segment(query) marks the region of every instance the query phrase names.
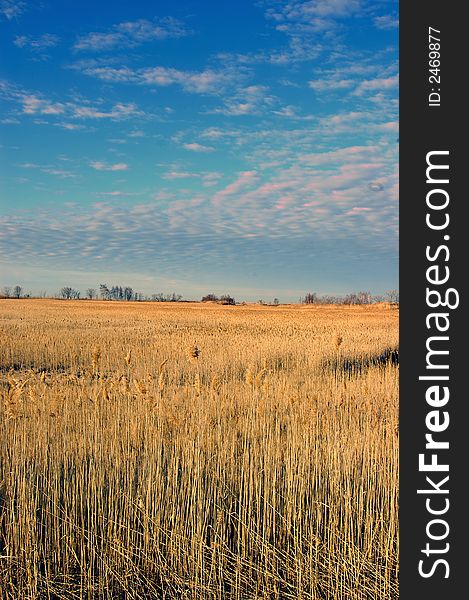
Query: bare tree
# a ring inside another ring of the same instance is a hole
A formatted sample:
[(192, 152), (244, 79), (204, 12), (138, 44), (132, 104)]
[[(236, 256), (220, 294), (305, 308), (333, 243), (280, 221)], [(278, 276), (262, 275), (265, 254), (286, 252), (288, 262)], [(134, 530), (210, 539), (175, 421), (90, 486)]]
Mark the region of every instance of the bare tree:
[(91, 300), (96, 297), (96, 289), (92, 288), (87, 288), (86, 293), (87, 298)]
[(102, 299), (109, 300), (110, 298), (110, 291), (107, 285), (108, 284), (100, 284), (99, 289), (100, 287), (100, 295)]
[(3, 295), (8, 298), (11, 296), (11, 287), (9, 286), (4, 286), (3, 289)]
[(274, 298), (273, 300), (273, 304), (274, 306), (278, 306), (280, 303), (278, 298)]
[(22, 293), (23, 288), (19, 285), (15, 285), (13, 289), (13, 297), (18, 298), (20, 298)]
[(72, 287), (66, 286), (67, 287), (64, 287), (60, 290), (60, 294), (63, 299), (71, 299), (74, 297), (75, 291)]
[(368, 291), (361, 291), (357, 293), (358, 298), (358, 302), (357, 303), (361, 305), (366, 304), (370, 304), (371, 302), (371, 293)]
[(315, 293), (307, 293), (304, 298), (303, 303), (308, 304), (314, 304), (317, 300), (317, 294)]
[(393, 289), (395, 290), (389, 290), (386, 294), (385, 296), (387, 300), (391, 303), (399, 303), (399, 290)]
[(123, 299), (127, 301), (131, 301), (134, 295), (134, 293), (132, 287), (128, 286), (125, 286), (123, 290)]

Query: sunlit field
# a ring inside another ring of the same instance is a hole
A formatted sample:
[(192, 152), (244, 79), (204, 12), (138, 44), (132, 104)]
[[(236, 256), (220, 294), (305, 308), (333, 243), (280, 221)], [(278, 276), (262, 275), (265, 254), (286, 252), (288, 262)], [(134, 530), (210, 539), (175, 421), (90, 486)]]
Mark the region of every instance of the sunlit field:
[(397, 510), (398, 478), (398, 365), (388, 357), (398, 344), (398, 311), (388, 305), (354, 307), (322, 306), (221, 306), (213, 304), (32, 300), (1, 300), (0, 517), (0, 585), (4, 599), (158, 598), (191, 599), (267, 599), (388, 600), (397, 598), (398, 533)]

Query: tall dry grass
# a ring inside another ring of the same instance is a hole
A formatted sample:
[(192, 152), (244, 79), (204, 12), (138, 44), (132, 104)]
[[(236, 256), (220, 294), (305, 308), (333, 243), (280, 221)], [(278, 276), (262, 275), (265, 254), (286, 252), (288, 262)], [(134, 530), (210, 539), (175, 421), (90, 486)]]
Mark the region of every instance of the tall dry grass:
[[(350, 308), (324, 307), (227, 307), (173, 304), (125, 304), (20, 300), (0, 301), (2, 392), (0, 432), (0, 583), (3, 599), (61, 598), (126, 598), (387, 600), (397, 597), (398, 368), (372, 364), (369, 359), (397, 344), (397, 313), (377, 307)], [(347, 357), (358, 367), (352, 372), (340, 368)]]

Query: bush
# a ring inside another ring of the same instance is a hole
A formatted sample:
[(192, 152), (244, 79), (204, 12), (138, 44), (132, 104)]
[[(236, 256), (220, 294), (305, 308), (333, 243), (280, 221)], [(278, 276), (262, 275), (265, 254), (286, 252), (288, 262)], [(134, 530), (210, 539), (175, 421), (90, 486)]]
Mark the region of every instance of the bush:
[(210, 293), (205, 296), (202, 297), (201, 301), (204, 302), (210, 302), (208, 301), (216, 302), (219, 300), (217, 296), (215, 294), (211, 293)]

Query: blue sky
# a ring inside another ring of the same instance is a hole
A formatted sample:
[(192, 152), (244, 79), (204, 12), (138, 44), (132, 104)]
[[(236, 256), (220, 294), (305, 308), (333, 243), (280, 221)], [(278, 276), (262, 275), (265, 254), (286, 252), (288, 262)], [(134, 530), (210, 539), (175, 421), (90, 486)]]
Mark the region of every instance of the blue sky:
[(377, 294), (398, 286), (398, 3), (394, 1), (335, 0), (183, 1), (117, 1), (112, 3), (83, 0), (0, 0), (0, 285), (22, 284), (27, 290), (53, 292), (66, 284), (82, 290), (102, 282), (128, 284), (143, 292), (177, 292), (194, 299), (207, 292), (230, 293), (237, 298), (295, 300), (308, 291), (334, 295), (366, 289)]

